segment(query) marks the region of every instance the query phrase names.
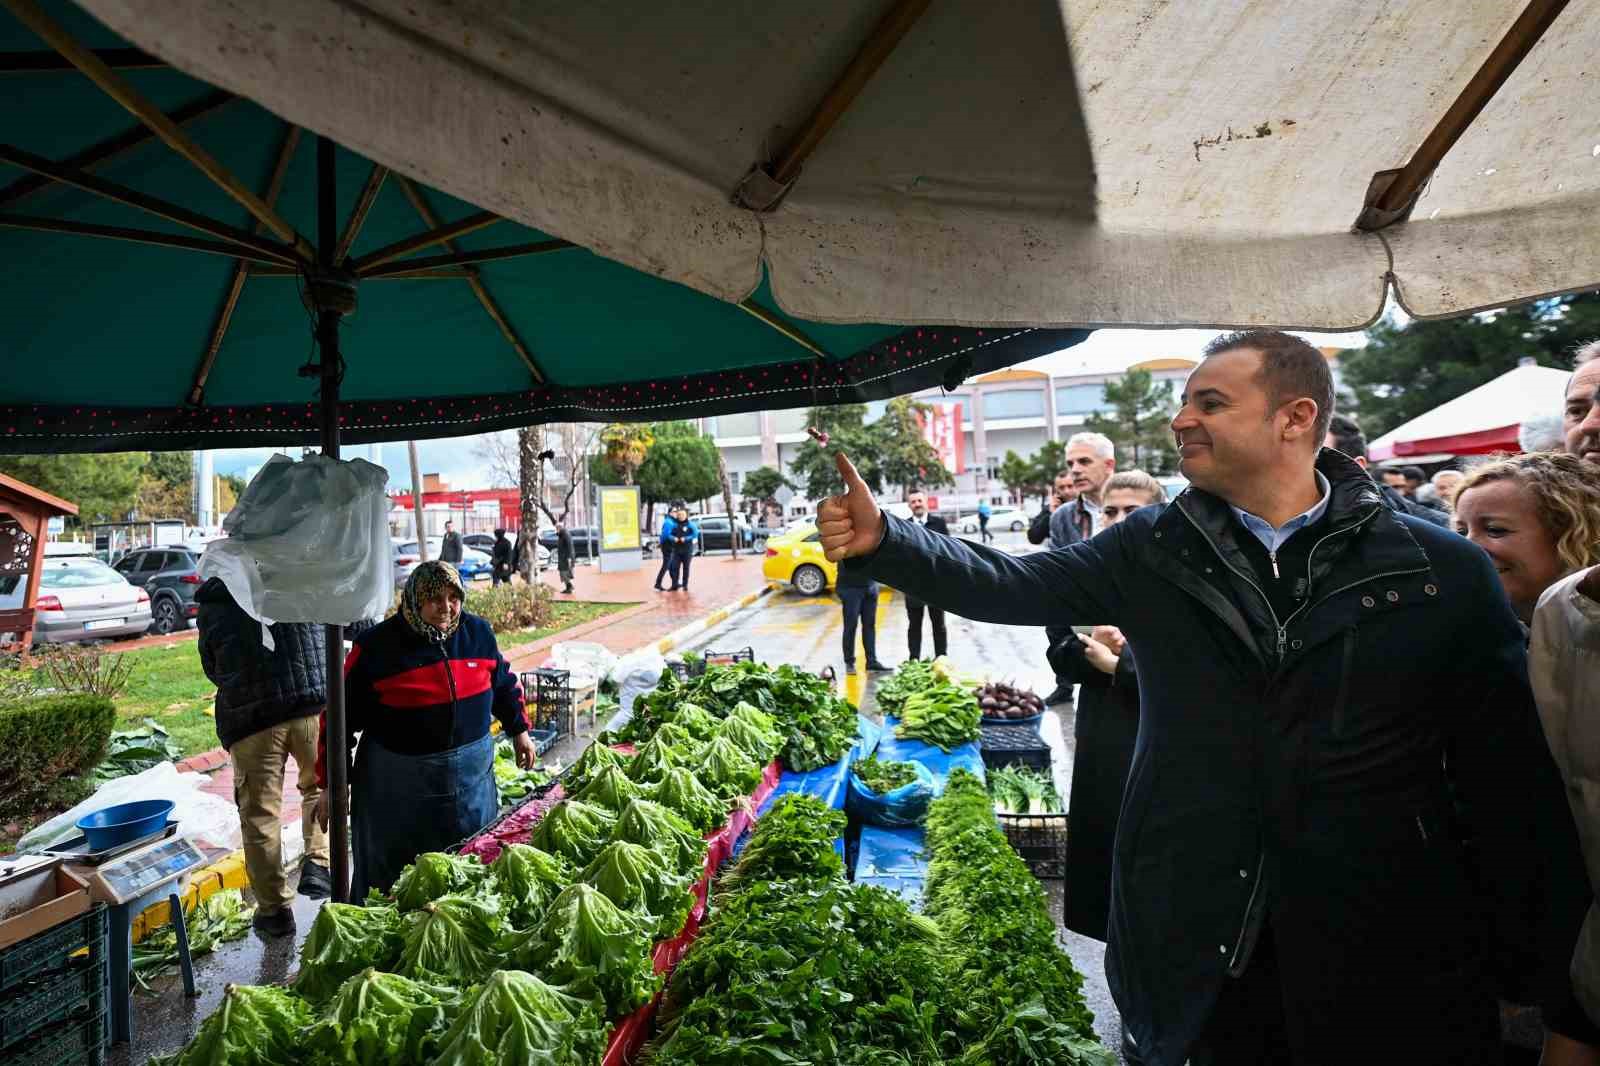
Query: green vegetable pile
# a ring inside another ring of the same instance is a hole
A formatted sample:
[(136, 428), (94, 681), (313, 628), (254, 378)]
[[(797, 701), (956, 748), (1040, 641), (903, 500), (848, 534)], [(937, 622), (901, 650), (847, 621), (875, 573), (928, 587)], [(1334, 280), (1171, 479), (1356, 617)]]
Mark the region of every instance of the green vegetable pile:
[[(782, 760), (790, 770), (807, 771), (838, 761), (857, 739), (857, 716), (853, 706), (836, 695), (825, 680), (786, 664), (774, 668), (754, 661), (710, 666), (701, 676), (681, 681), (671, 670), (664, 671), (656, 689), (636, 700), (632, 720), (616, 735), (618, 740), (644, 742), (666, 723), (674, 723), (704, 742), (725, 734), (762, 764), (756, 745), (759, 733), (776, 735)], [(737, 717), (752, 728), (738, 727), (723, 734), (717, 720)], [(769, 745), (772, 737), (761, 737), (760, 744)]]
[(249, 986), (229, 984), (216, 1011), (204, 1021), (190, 1044), (172, 1055), (151, 1058), (149, 1066), (274, 1066), (301, 1061), (300, 1046), (303, 1032), (310, 1027), (313, 1019), (310, 1009), (303, 1001), (286, 990), (272, 986)]
[(504, 807), (525, 798), (536, 790), (552, 782), (555, 778), (551, 772), (540, 767), (524, 770), (516, 765), (514, 749), (510, 741), (502, 738), (496, 744), (493, 768), (500, 804)]
[(1038, 1062), (1108, 1064), (1116, 1060), (1094, 1040), (1091, 1014), (1081, 995), (1082, 978), (1059, 948), (1043, 890), (997, 826), (990, 797), (977, 777), (960, 768), (953, 771), (943, 795), (932, 803), (927, 821), (927, 849), (930, 856), (924, 912), (939, 922), (947, 936), (950, 1003), (962, 1005), (956, 1020), (968, 1043), (956, 1061), (964, 1066), (1007, 1066)]
[(948, 752), (959, 746), (979, 739), (982, 713), (978, 701), (966, 687), (945, 682), (912, 694), (905, 700), (901, 710), (900, 724), (896, 727), (896, 737), (922, 740)]
[[(239, 889), (229, 889), (214, 893), (185, 917), (191, 956), (198, 957), (211, 952), (217, 944), (243, 938), (249, 930), (256, 907), (244, 905)], [(160, 928), (132, 948), (132, 973), (141, 987), (148, 989), (147, 979), (167, 971), (178, 963), (177, 936), (172, 924)]]
[(1024, 814), (1060, 813), (1064, 807), (1050, 775), (1023, 767), (1010, 767), (1004, 769), (988, 771), (987, 787), (997, 812)]
[(655, 785), (646, 788), (645, 796), (680, 816), (696, 831), (702, 834), (711, 833), (727, 821), (728, 805), (702, 784), (694, 772), (682, 767), (667, 772)]
[(918, 779), (913, 763), (900, 761), (882, 761), (874, 754), (856, 762), (853, 767), (854, 774), (869, 789), (880, 796), (913, 783)]

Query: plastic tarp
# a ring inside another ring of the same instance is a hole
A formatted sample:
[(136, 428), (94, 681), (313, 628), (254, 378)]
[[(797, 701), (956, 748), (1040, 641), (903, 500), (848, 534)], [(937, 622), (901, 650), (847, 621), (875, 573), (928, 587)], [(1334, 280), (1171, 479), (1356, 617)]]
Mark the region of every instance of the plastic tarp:
[(897, 893), (912, 905), (920, 904), (927, 872), (927, 861), (925, 855), (925, 832), (919, 827), (891, 828), (868, 825), (861, 828), (858, 854), (853, 878), (856, 884), (872, 884)]
[(240, 825), (237, 809), (232, 802), (202, 790), (209, 780), (206, 775), (194, 772), (179, 772), (173, 763), (162, 762), (138, 774), (115, 779), (103, 785), (90, 797), (31, 831), (19, 841), (17, 851), (32, 854), (82, 835), (75, 825), (77, 820), (95, 811), (119, 804), (148, 800), (171, 800), (175, 806), (170, 818), (178, 823), (178, 832), (184, 836), (222, 846), (238, 839)]
[(759, 18), (732, 18), (720, 4), (508, 4), (487, 0), (424, 5), (406, 0), (78, 0), (133, 44), (417, 180), (640, 269), (734, 302), (756, 290), (765, 269), (781, 309), (814, 321), (989, 325), (1261, 325), (1356, 329), (1380, 315), (1389, 288), (1414, 315), (1443, 315), (1600, 285), (1600, 171), (1594, 127), (1572, 102), (1595, 98), (1600, 0), (1573, 0), (1432, 174), (1409, 220), (1376, 234), (1352, 230), (1375, 174), (1402, 166), (1522, 10), (1501, 0), (1284, 3), (1038, 0), (988, 6), (977, 19), (966, 4), (935, 4), (920, 16), (769, 213), (755, 214), (731, 198), (754, 164), (774, 158), (869, 38), (888, 4), (838, 0), (763, 7)]
[(1560, 412), (1570, 372), (1536, 365), (1521, 365), (1395, 428), (1370, 443), (1367, 454), (1375, 461), (1438, 454), (1465, 455), (1519, 450), (1519, 428), (1525, 419)]
[(850, 773), (847, 797), (847, 809), (852, 820), (871, 825), (894, 827), (916, 826), (924, 821), (931, 801), (938, 795), (938, 782), (929, 768), (920, 762), (912, 762), (917, 777), (908, 784), (881, 794), (868, 787), (854, 771)]
[(894, 731), (899, 719), (886, 716), (881, 737), (874, 754), (883, 761), (910, 761), (920, 763), (933, 772), (937, 785), (936, 794), (942, 793), (950, 772), (957, 767), (966, 769), (982, 780), (986, 777), (979, 744), (972, 742), (959, 746), (947, 753), (937, 746), (919, 740), (896, 738)]

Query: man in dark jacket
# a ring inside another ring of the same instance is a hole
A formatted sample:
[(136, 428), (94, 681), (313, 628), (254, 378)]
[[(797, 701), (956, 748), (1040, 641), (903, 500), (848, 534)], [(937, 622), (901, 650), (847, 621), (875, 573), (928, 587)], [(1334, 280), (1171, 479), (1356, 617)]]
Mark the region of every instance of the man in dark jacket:
[(240, 815), (246, 872), (258, 904), (253, 924), (265, 933), (279, 936), (294, 931), (293, 897), (283, 866), (280, 819), (287, 759), (295, 759), (305, 853), (300, 867), (299, 892), (312, 898), (326, 898), (331, 890), (327, 836), (312, 815), (321, 790), (316, 777), (318, 717), (326, 701), (325, 629), (317, 624), (276, 623), (271, 628), (275, 649), (264, 648), (261, 625), (238, 607), (221, 579), (212, 577), (197, 591), (199, 652), (204, 673), (217, 688), (215, 714), (218, 737), (232, 763), (235, 797)]
[(453, 565), (459, 564), (464, 558), (464, 542), (461, 534), (453, 529), (453, 521), (447, 520), (441, 546), (440, 561), (447, 562)]
[(555, 524), (557, 547), (557, 560), (558, 576), (564, 584), (563, 593), (571, 595), (574, 591), (573, 582), (574, 578), (575, 548), (573, 538), (562, 520)]
[(1149, 1066), (1337, 1066), (1378, 1061), (1434, 1066), (1499, 1062), (1497, 994), (1513, 1002), (1551, 1002), (1565, 990), (1565, 970), (1585, 903), (1575, 833), (1528, 691), (1523, 634), (1486, 556), (1466, 539), (1385, 507), (1364, 470), (1323, 443), (1333, 402), (1332, 379), (1322, 355), (1300, 339), (1270, 330), (1220, 336), (1192, 375), (1172, 426), (1191, 488), (1165, 509), (1145, 508), (1085, 543), (1020, 558), (925, 532), (882, 514), (845, 457), (839, 459), (849, 490), (819, 507), (821, 541), (830, 558), (979, 620), (1010, 624), (1116, 624), (1138, 654), (1141, 725), (1116, 839), (1107, 975), (1125, 1021)]
[(515, 569), (515, 553), (513, 545), (507, 536), (505, 528), (496, 528), (492, 557), (492, 576), (494, 585), (510, 582)]
[[(1334, 413), (1323, 445), (1341, 452), (1352, 459), (1364, 470), (1370, 472), (1366, 438), (1358, 423), (1348, 416)], [(1389, 484), (1378, 484), (1376, 487), (1385, 505), (1394, 511), (1415, 516), (1438, 526), (1450, 528), (1450, 517), (1444, 512), (1417, 502)]]
[[(928, 605), (923, 599), (907, 594), (905, 600), (908, 622), (908, 647), (910, 660), (921, 658), (923, 617), (926, 610), (932, 631), (935, 658), (946, 655), (948, 642), (945, 612), (940, 607)], [(943, 517), (928, 512), (925, 493), (919, 489), (912, 489), (907, 495), (906, 502), (912, 514), (911, 522), (926, 529), (931, 533), (948, 536), (948, 527)]]

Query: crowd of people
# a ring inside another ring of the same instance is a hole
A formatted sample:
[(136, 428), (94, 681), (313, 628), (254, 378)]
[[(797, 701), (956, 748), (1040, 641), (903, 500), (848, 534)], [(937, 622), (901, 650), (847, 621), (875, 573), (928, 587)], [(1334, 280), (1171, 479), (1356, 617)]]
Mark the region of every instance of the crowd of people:
[(1371, 471), (1359, 425), (1335, 414), (1332, 376), (1322, 355), (1298, 337), (1250, 330), (1216, 339), (1191, 377), (1171, 426), (1190, 488), (1163, 507), (1159, 483), (1137, 471), (1118, 473), (1109, 440), (1074, 436), (1053, 500), (1029, 534), (1054, 550), (1018, 557), (883, 514), (845, 455), (838, 462), (848, 490), (819, 508), (821, 543), (845, 580), (882, 582), (921, 602), (980, 621), (1045, 626), (1059, 704), (1079, 686), (1066, 911), (1069, 926), (1108, 942), (1105, 969), (1127, 1030), (1126, 1060), (1152, 1066), (1358, 1063), (1469, 1064), (1506, 1062), (1502, 1018), (1538, 1009), (1548, 1066), (1600, 1063), (1600, 727), (1600, 500), (1600, 343), (1580, 350), (1564, 397), (1558, 446), (1424, 477), (1422, 469)]

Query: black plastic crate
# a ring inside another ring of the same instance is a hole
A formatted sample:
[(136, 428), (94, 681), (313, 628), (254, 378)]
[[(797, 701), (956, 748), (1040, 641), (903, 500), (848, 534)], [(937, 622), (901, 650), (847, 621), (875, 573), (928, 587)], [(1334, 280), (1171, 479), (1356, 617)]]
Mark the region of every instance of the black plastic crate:
[(0, 1001), (0, 1049), (5, 1049), (40, 1030), (75, 1017), (96, 1012), (105, 1006), (107, 978), (106, 952), (97, 950), (93, 955), (74, 958), (58, 970), (41, 973), (7, 993)]
[(103, 1005), (97, 1009), (71, 1016), (34, 1036), (26, 1046), (6, 1051), (6, 1066), (102, 1066), (108, 1035), (107, 1011)]
[(69, 957), (85, 949), (103, 956), (106, 939), (107, 910), (103, 904), (96, 904), (87, 912), (0, 951), (0, 996), (38, 974), (60, 970), (66, 966)]
[(1052, 761), (1050, 748), (1040, 737), (1035, 727), (1028, 725), (982, 725), (980, 739), (980, 753), (986, 768), (997, 769), (1016, 766), (1048, 772)]
[(535, 727), (529, 730), (529, 735), (534, 745), (536, 755), (543, 755), (554, 745), (559, 738), (559, 733), (556, 729)]
[(553, 730), (557, 736), (567, 733), (572, 716), (574, 696), (570, 681), (570, 671), (551, 668), (540, 668), (522, 674), (520, 678), (526, 702), (532, 706), (531, 725), (537, 729)]
[(691, 662), (690, 661), (668, 661), (667, 666), (679, 681), (687, 681), (697, 675)]
[(1069, 816), (1065, 813), (1047, 814), (1021, 814), (1001, 813), (997, 816), (1008, 841), (1039, 879), (1064, 879), (1066, 867), (1066, 848)]
[(728, 652), (721, 652), (710, 650), (705, 651), (700, 661), (699, 673), (703, 673), (707, 667), (715, 665), (729, 665), (741, 662), (755, 662), (755, 656), (753, 647), (748, 646), (740, 650)]

